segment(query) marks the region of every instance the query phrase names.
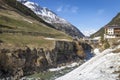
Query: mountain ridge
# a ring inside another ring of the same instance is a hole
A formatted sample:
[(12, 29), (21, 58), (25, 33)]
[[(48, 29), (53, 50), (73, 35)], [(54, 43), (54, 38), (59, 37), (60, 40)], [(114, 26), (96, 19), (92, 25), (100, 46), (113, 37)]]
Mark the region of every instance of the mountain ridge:
[[(17, 47), (15, 46), (19, 47), (27, 45), (33, 47), (44, 47), (49, 45), (50, 43), (52, 46), (53, 42), (54, 41), (46, 40), (44, 38), (48, 37), (62, 39), (71, 39), (73, 38), (63, 32), (59, 31), (50, 27), (52, 27), (52, 25), (47, 23), (42, 19), (37, 16), (34, 12), (19, 2), (16, 2), (16, 0), (1, 0), (0, 3), (0, 40), (4, 46), (4, 44), (11, 44), (12, 47)], [(36, 39), (33, 39), (34, 38)]]
[(57, 14), (47, 8), (39, 6), (37, 3), (31, 2), (26, 0), (22, 1), (24, 0), (17, 0), (26, 6), (30, 9), (37, 15), (41, 18), (46, 22), (52, 25), (53, 27), (54, 28), (63, 32), (64, 32), (69, 35), (73, 37), (79, 37), (77, 38), (84, 37), (83, 33), (79, 32), (81, 31), (79, 30), (73, 25), (64, 19), (60, 17), (57, 15), (55, 15)]
[(116, 16), (112, 18), (112, 20), (104, 26), (99, 29), (99, 30), (90, 36), (91, 37), (103, 36), (105, 31), (104, 32), (104, 27), (106, 26), (110, 27), (108, 26), (116, 25), (120, 26), (120, 11)]

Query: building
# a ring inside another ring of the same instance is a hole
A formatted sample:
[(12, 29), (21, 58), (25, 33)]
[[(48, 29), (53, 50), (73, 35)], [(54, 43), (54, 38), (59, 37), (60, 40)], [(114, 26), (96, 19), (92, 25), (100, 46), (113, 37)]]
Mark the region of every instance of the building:
[(103, 27), (105, 28), (105, 31), (104, 38), (120, 38), (120, 26), (116, 25), (111, 25), (113, 26), (107, 26)]

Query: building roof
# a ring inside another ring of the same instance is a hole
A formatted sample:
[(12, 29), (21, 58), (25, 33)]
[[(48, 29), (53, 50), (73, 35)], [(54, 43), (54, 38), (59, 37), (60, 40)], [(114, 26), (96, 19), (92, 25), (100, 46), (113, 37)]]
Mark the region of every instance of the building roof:
[(108, 25), (103, 28), (120, 28), (120, 26), (116, 25)]

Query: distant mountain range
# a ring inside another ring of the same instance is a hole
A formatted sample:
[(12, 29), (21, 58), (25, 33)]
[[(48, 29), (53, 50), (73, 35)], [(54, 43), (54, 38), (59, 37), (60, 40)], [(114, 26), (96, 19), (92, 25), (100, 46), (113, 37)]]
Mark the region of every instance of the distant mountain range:
[(84, 35), (73, 25), (64, 19), (58, 16), (56, 16), (58, 15), (49, 9), (45, 7), (42, 7), (36, 3), (28, 1), (29, 0), (17, 0), (29, 8), (36, 14), (46, 22), (52, 25), (53, 27), (54, 28), (63, 32), (64, 32), (73, 37), (79, 37), (77, 38), (84, 37)]
[[(108, 26), (112, 25), (116, 25), (120, 26), (120, 13), (119, 13), (106, 25), (104, 26), (110, 25)], [(95, 37), (104, 35), (104, 31), (105, 33), (104, 28), (103, 26), (102, 28), (101, 28), (95, 33), (91, 35), (91, 37)]]

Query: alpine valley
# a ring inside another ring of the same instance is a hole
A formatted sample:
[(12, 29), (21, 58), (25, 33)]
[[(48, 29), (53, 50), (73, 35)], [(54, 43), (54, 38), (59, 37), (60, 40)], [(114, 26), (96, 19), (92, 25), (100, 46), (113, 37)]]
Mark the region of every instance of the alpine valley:
[[(0, 79), (18, 80), (23, 77), (37, 73), (42, 73), (43, 76), (43, 72), (47, 72), (49, 68), (55, 68), (63, 65), (64, 66), (67, 64), (78, 61), (84, 62), (84, 60), (86, 56), (84, 51), (87, 49), (91, 49), (91, 48), (87, 43), (83, 43), (76, 41), (74, 41), (74, 38), (79, 38), (84, 36), (78, 29), (71, 24), (65, 20), (59, 17), (54, 13), (48, 9), (47, 8), (43, 8), (39, 6), (35, 3), (26, 1), (6, 0), (0, 0)], [(45, 76), (43, 79), (46, 78)]]
[[(120, 80), (120, 13), (115, 17), (106, 25), (103, 27), (98, 31), (89, 37), (84, 36), (84, 34), (78, 29), (76, 27), (66, 20), (60, 17), (50, 9), (43, 7), (40, 6), (40, 4), (34, 2), (37, 0), (0, 0), (0, 80)], [(91, 11), (87, 9), (92, 7), (96, 8), (100, 5), (93, 5), (91, 6), (87, 5), (83, 5), (86, 6), (82, 10)], [(89, 17), (92, 13), (97, 11), (94, 11), (83, 15), (89, 18)], [(83, 0), (75, 0), (79, 2), (79, 1), (83, 4), (82, 1), (85, 1)], [(100, 14), (104, 12), (103, 10), (100, 10)], [(94, 3), (94, 1), (95, 0), (91, 1), (90, 2)], [(74, 0), (70, 0), (70, 2), (72, 5), (71, 1), (73, 1)], [(45, 0), (45, 4), (48, 0)], [(65, 1), (69, 2), (69, 0), (65, 0)], [(85, 24), (87, 24), (86, 21), (85, 19)], [(80, 2), (78, 6), (80, 7)], [(93, 19), (95, 18), (91, 18), (89, 19)], [(91, 27), (87, 27), (88, 29)], [(63, 0), (58, 0), (61, 1)], [(34, 1), (32, 2), (29, 1)], [(83, 14), (78, 14), (81, 15)]]

